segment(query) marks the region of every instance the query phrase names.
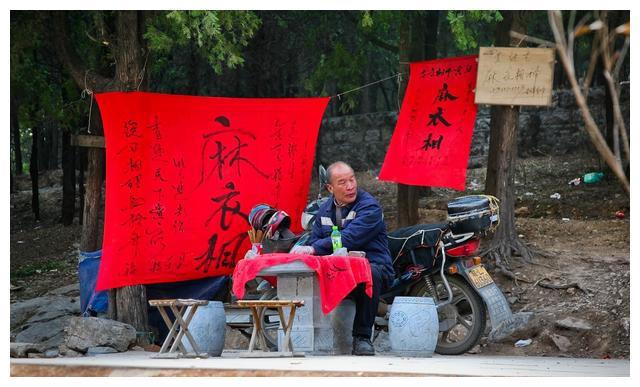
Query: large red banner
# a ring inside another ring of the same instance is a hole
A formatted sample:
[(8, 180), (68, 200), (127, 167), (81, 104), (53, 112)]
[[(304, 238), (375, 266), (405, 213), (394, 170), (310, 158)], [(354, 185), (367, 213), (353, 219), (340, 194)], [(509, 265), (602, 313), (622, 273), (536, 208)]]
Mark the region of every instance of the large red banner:
[(378, 179), (412, 185), (442, 187), (464, 190), (466, 173), (470, 147), (477, 109), (474, 100), (477, 70), (477, 55), (420, 62), (410, 63), (410, 77), (400, 114)]
[(301, 231), (299, 220), (306, 202), (320, 122), (329, 98), (252, 99), (201, 97), (132, 92), (97, 94), (97, 98), (104, 126), (106, 150), (106, 196), (103, 253), (96, 289), (100, 290), (130, 285), (180, 281), (232, 273), (235, 265), (249, 247), (247, 216), (251, 208), (258, 203), (267, 203), (291, 215), (293, 232)]

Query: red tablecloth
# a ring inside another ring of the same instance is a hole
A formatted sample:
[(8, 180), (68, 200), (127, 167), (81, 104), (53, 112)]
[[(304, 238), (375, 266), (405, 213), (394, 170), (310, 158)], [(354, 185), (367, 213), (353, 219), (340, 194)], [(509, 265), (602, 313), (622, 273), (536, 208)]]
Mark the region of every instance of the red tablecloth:
[(370, 297), (372, 296), (372, 279), (370, 265), (366, 258), (355, 257), (321, 256), (275, 253), (277, 254), (267, 254), (251, 259), (243, 259), (237, 263), (233, 275), (233, 291), (240, 300), (244, 297), (245, 283), (256, 277), (262, 269), (273, 266), (300, 260), (316, 272), (319, 282), (321, 305), (323, 313), (327, 314), (332, 310), (360, 283), (364, 282), (366, 294)]

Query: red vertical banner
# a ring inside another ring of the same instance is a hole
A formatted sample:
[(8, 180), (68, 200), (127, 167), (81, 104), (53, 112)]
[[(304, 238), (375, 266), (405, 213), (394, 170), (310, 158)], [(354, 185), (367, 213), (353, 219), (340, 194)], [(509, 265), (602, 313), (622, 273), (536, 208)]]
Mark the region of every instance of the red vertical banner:
[(410, 78), (396, 126), (379, 176), (380, 180), (392, 181), (409, 185), (443, 187), (464, 190), (466, 174), (471, 141), (477, 110), (474, 100), (477, 70), (477, 55), (410, 63)]
[(100, 94), (96, 96), (104, 126), (106, 150), (106, 193), (103, 253), (97, 284), (98, 290), (137, 284), (181, 281), (212, 276), (231, 274), (236, 263), (249, 247), (247, 214), (257, 203), (266, 203), (285, 211), (292, 217), (292, 229), (297, 232), (301, 228), (298, 221), (305, 206), (320, 123), (329, 98), (271, 99), (248, 99), (183, 96), (133, 92)]

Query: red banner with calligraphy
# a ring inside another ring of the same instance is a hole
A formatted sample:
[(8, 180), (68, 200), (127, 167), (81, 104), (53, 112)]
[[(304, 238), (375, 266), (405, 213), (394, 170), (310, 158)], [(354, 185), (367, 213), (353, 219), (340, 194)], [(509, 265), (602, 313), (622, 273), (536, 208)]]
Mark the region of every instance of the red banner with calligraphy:
[(392, 181), (409, 185), (443, 187), (464, 190), (469, 153), (477, 107), (474, 102), (474, 93), (477, 71), (477, 55), (410, 63), (410, 77), (400, 113), (384, 162), (379, 175), (380, 180)]
[(236, 263), (250, 247), (247, 216), (252, 207), (259, 203), (267, 203), (291, 215), (293, 232), (302, 231), (299, 220), (306, 203), (320, 122), (329, 98), (254, 99), (201, 97), (132, 92), (128, 93), (108, 93), (96, 95), (104, 126), (106, 150), (106, 193), (103, 253), (96, 288), (100, 290), (130, 285), (180, 281), (220, 275), (231, 275)]

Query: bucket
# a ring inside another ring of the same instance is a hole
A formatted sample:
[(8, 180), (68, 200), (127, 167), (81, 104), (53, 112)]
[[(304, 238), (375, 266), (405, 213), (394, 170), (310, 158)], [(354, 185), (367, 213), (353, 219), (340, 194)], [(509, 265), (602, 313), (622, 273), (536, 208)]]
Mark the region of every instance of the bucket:
[[(223, 303), (219, 301), (209, 301), (208, 305), (198, 307), (196, 312), (189, 325), (189, 331), (193, 337), (201, 352), (206, 352), (212, 357), (221, 355), (224, 347), (226, 326), (226, 320)], [(183, 336), (182, 342), (188, 352), (194, 352), (193, 348), (187, 338)]]
[(437, 344), (439, 329), (439, 325), (436, 305), (431, 297), (395, 297), (394, 301), (391, 307), (389, 319), (389, 338), (392, 352), (396, 355), (418, 357), (428, 357), (432, 356)]

